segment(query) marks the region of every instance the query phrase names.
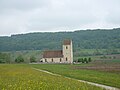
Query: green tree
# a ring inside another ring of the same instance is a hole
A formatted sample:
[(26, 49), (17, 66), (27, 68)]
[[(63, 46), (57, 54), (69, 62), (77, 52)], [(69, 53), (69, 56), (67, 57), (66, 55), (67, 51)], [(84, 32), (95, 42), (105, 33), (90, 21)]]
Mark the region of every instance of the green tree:
[(2, 59), (0, 59), (0, 63), (4, 63), (6, 62)]
[(84, 58), (84, 62), (87, 63), (88, 63), (88, 62), (87, 58)]
[[(61, 41), (62, 41), (67, 38), (72, 39), (74, 44), (74, 50), (83, 49), (95, 49), (97, 50), (93, 53), (96, 55), (101, 55), (102, 53), (99, 49), (113, 49), (115, 50), (111, 52), (107, 51), (106, 53), (111, 54), (111, 53), (115, 54), (120, 53), (119, 49), (118, 51), (116, 50), (120, 48), (120, 28), (115, 28), (117, 29), (109, 30), (82, 30), (71, 32), (64, 32), (48, 33), (49, 32), (43, 33), (31, 33), (25, 34), (13, 35), (10, 37), (0, 37), (0, 51), (11, 51), (28, 50), (36, 50), (53, 49), (61, 49)], [(86, 54), (87, 56), (87, 53)]]
[(10, 58), (11, 58), (9, 53), (0, 53), (0, 63), (10, 63)]
[(84, 59), (82, 57), (81, 61), (82, 59), (82, 63), (85, 63)]
[(82, 58), (78, 58), (78, 62), (82, 62)]
[(19, 56), (15, 59), (15, 62), (19, 63), (24, 62), (24, 59), (21, 55)]
[(88, 62), (91, 62), (92, 61), (90, 56), (88, 59)]
[(36, 62), (36, 58), (33, 56), (30, 57), (30, 62), (33, 63), (31, 62)]
[(9, 53), (8, 52), (5, 56), (6, 60), (5, 59), (6, 63), (10, 63), (11, 59), (11, 57)]

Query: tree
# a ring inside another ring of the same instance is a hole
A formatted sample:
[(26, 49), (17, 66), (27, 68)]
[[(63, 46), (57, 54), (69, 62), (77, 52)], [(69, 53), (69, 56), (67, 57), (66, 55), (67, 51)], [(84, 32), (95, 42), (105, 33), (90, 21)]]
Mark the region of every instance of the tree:
[(10, 63), (11, 62), (11, 58), (10, 53), (6, 53), (5, 57), (6, 59), (6, 63)]
[(82, 62), (82, 59), (84, 58), (78, 58), (78, 62)]
[(87, 58), (84, 58), (84, 62), (88, 63), (88, 62)]
[(20, 63), (20, 62), (24, 62), (24, 59), (21, 55), (19, 56), (15, 59), (15, 62)]
[(0, 59), (0, 63), (4, 63), (6, 62), (2, 59)]
[(88, 59), (88, 62), (91, 62), (92, 61), (90, 56)]
[(36, 58), (33, 56), (30, 57), (30, 62), (33, 63), (31, 62), (36, 62)]
[(82, 57), (81, 62), (84, 63), (84, 59)]
[(9, 53), (0, 53), (0, 63), (10, 63), (10, 58), (11, 58)]
[[(11, 51), (28, 50), (34, 50), (55, 49), (61, 49), (61, 47), (60, 45), (62, 40), (66, 38), (72, 39), (74, 42), (74, 50), (83, 49), (95, 49), (97, 50), (93, 53), (96, 55), (99, 55), (103, 53), (99, 50), (97, 49), (115, 49), (114, 51), (110, 52), (110, 53), (120, 53), (119, 49), (117, 52), (116, 50), (120, 48), (120, 28), (116, 29), (110, 30), (82, 30), (71, 32), (65, 32), (47, 33), (33, 33), (25, 34), (13, 35), (10, 37), (0, 37), (0, 51)], [(86, 55), (88, 54), (90, 53), (86, 53)], [(109, 53), (109, 52), (107, 52), (105, 53)], [(45, 37), (47, 38), (44, 38)]]

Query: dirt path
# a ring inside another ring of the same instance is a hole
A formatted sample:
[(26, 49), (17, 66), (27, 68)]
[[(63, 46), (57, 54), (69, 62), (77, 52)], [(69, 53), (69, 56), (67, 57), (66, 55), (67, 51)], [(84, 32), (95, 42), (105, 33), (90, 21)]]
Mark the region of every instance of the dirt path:
[[(107, 90), (120, 90), (120, 89), (113, 87), (100, 84), (95, 83), (82, 80), (80, 80), (68, 77), (64, 76), (66, 78), (75, 80), (86, 83), (100, 87), (105, 88)], [(47, 71), (35, 68), (32, 68), (32, 69), (43, 72), (56, 76), (63, 76), (61, 75), (52, 73), (52, 72)]]

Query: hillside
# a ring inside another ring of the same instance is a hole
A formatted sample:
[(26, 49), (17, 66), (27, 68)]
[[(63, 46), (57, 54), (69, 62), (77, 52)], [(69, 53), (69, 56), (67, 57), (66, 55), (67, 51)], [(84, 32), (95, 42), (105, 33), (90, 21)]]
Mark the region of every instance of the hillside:
[(94, 30), (80, 30), (72, 32), (58, 32), (52, 33), (48, 32), (44, 33), (37, 32), (39, 33), (33, 33), (23, 34), (13, 35), (9, 37), (8, 36), (0, 37), (0, 51), (12, 51), (29, 50), (37, 50), (54, 49), (61, 49), (62, 41), (65, 39), (72, 39), (73, 41), (74, 46), (74, 50), (77, 49), (112, 49), (110, 48), (115, 49), (120, 48), (120, 28), (116, 28), (116, 29), (105, 30), (101, 29), (103, 30), (98, 29)]

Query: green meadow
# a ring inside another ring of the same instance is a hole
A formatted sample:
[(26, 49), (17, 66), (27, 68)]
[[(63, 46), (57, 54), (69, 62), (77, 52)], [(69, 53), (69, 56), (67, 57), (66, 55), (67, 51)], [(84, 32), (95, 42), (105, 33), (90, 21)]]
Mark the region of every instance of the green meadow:
[[(68, 70), (69, 65), (68, 66), (66, 65), (67, 66), (61, 65), (55, 65), (55, 68), (54, 65), (35, 65), (19, 64), (0, 64), (0, 90), (105, 90), (103, 89), (102, 88), (91, 85), (84, 83), (71, 79), (66, 78), (63, 76), (57, 76), (51, 75), (47, 73), (42, 72), (32, 69), (34, 67), (42, 69), (48, 69), (52, 70), (57, 73), (57, 72), (55, 71), (59, 70), (59, 72), (63, 71), (63, 75), (65, 75), (65, 71)], [(70, 71), (67, 71), (67, 72), (68, 73)], [(56, 67), (56, 70), (55, 69)]]
[(97, 83), (106, 85), (115, 87), (120, 88), (120, 74), (119, 70), (117, 73), (117, 71), (115, 72), (111, 72), (103, 71), (95, 70), (79, 69), (76, 67), (83, 66), (88, 66), (91, 64), (86, 65), (88, 64), (76, 65), (65, 65), (57, 64), (59, 65), (53, 64), (40, 64), (42, 65), (36, 64), (38, 65), (31, 65), (31, 67), (35, 67), (36, 68), (45, 70), (55, 73), (68, 77), (74, 78), (77, 79), (84, 80)]

